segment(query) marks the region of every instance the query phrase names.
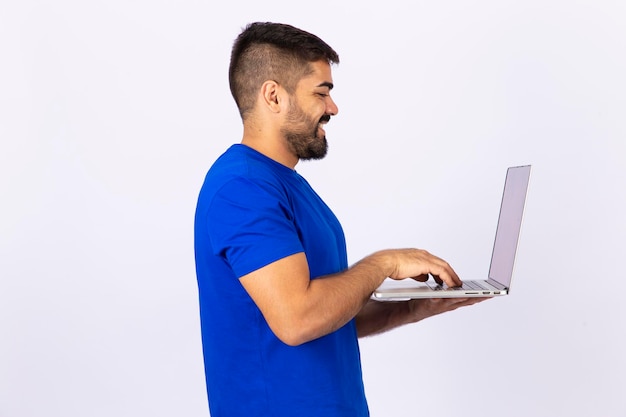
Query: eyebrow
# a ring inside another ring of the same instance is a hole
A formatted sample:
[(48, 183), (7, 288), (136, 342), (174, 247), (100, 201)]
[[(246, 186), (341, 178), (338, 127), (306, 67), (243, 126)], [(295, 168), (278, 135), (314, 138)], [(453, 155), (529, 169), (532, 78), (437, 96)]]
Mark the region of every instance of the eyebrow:
[(334, 88), (334, 84), (330, 82), (326, 81), (316, 86), (319, 87), (328, 87), (330, 91), (331, 90)]

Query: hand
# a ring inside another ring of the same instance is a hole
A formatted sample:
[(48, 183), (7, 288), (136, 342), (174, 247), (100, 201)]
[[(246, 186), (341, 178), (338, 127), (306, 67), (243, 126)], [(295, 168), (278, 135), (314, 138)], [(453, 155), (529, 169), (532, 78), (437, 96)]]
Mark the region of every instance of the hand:
[(390, 257), (393, 264), (392, 271), (388, 276), (391, 278), (399, 280), (409, 278), (424, 282), (428, 280), (431, 274), (440, 285), (444, 283), (449, 287), (454, 287), (462, 285), (462, 281), (448, 263), (442, 259), (435, 256), (424, 250), (418, 249), (395, 249), (381, 252)]
[(359, 337), (363, 337), (381, 333), (405, 324), (414, 323), (429, 317), (481, 302), (490, 298), (436, 298), (432, 299), (420, 299), (398, 302), (383, 302), (371, 300), (366, 304), (356, 317), (357, 332)]
[(441, 298), (417, 299), (408, 301), (409, 315), (414, 322), (446, 312), (455, 310), (460, 307), (469, 306), (489, 299), (494, 297), (488, 297), (484, 298), (480, 297), (473, 297), (471, 298)]

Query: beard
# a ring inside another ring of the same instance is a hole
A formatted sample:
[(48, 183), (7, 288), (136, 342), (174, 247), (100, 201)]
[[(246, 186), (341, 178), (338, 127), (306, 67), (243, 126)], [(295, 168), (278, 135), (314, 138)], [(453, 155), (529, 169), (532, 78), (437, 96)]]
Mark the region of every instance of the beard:
[(323, 115), (319, 120), (314, 121), (295, 103), (290, 107), (287, 117), (287, 124), (282, 130), (290, 150), (301, 160), (317, 160), (325, 157), (328, 150), (328, 143), (325, 136), (318, 134), (318, 127), (320, 122), (330, 120), (330, 115)]

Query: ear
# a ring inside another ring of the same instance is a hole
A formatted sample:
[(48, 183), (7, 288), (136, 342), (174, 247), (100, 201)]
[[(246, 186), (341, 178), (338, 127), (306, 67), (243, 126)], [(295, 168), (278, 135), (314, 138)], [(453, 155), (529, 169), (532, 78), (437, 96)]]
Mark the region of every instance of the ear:
[(260, 93), (262, 100), (263, 105), (267, 108), (272, 112), (279, 113), (286, 102), (286, 92), (277, 82), (272, 80), (268, 80), (263, 83)]

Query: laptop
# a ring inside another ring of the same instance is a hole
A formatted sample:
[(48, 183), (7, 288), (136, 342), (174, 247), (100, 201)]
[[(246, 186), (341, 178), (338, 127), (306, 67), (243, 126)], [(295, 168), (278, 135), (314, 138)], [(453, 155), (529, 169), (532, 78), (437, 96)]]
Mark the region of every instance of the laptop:
[(373, 299), (383, 301), (399, 301), (420, 298), (488, 297), (503, 296), (509, 294), (522, 222), (531, 169), (531, 165), (508, 167), (506, 176), (490, 266), (487, 279), (463, 281), (463, 287), (449, 287), (437, 284), (433, 279), (423, 283), (411, 279), (395, 280), (388, 277), (372, 295)]

